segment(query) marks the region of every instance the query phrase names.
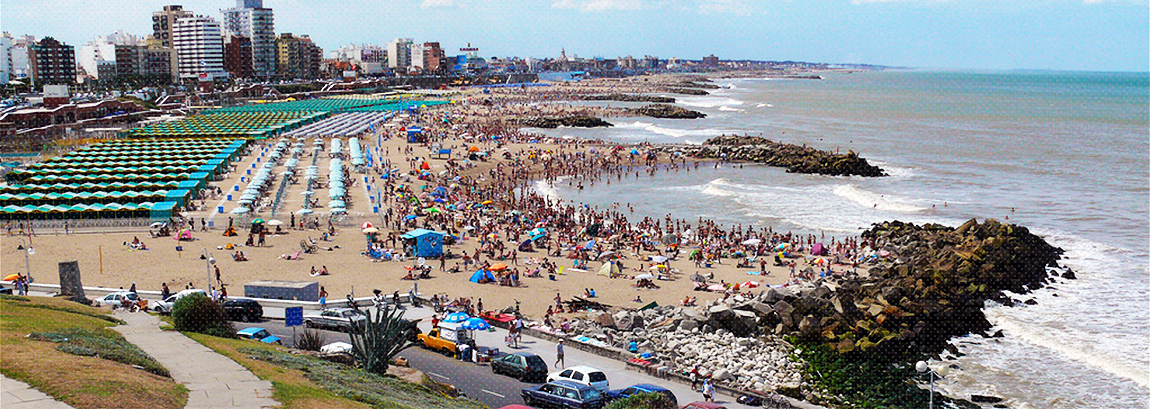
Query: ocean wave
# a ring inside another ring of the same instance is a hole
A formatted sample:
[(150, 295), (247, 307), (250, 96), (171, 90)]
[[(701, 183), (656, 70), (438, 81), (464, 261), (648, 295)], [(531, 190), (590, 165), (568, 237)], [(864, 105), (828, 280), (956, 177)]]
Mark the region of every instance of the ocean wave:
[(838, 196), (848, 199), (864, 207), (877, 209), (887, 211), (903, 213), (916, 213), (925, 211), (927, 208), (915, 206), (907, 203), (903, 200), (891, 195), (884, 195), (858, 188), (853, 185), (841, 185), (833, 188), (833, 193)]
[(678, 138), (689, 136), (717, 136), (726, 133), (732, 133), (735, 131), (725, 131), (718, 129), (700, 129), (692, 130), (668, 128), (659, 126), (648, 122), (637, 121), (629, 123), (622, 122), (615, 125), (616, 128), (625, 129), (640, 129), (656, 134)]
[(1069, 358), (1112, 374), (1128, 379), (1145, 388), (1150, 388), (1150, 377), (1146, 373), (1143, 368), (1136, 364), (1131, 364), (1131, 360), (1106, 354), (1085, 348), (1075, 342), (1071, 342), (1046, 328), (1034, 327), (1021, 322), (1009, 319), (1002, 315), (988, 314), (988, 318), (992, 319), (992, 324), (1001, 329), (1008, 335), (1040, 347), (1057, 352)]
[(700, 97), (681, 97), (677, 98), (677, 103), (687, 106), (705, 108), (713, 108), (726, 105), (726, 106), (739, 105), (744, 104), (744, 101), (726, 97), (721, 97), (704, 96)]
[(725, 106), (720, 106), (719, 109), (720, 111), (739, 112), (743, 112), (746, 110), (742, 109), (729, 107), (724, 105)]
[(911, 168), (895, 166), (890, 163), (872, 159), (869, 159), (870, 163), (883, 169), (890, 177), (903, 179), (904, 178), (909, 178), (915, 175), (915, 172)]
[(766, 103), (759, 103), (755, 106), (758, 108), (773, 108), (774, 106), (774, 105)]
[[(536, 180), (533, 190), (539, 194), (557, 203), (562, 200), (557, 190), (546, 180)], [(556, 179), (556, 183), (566, 179), (566, 177), (561, 177)]]

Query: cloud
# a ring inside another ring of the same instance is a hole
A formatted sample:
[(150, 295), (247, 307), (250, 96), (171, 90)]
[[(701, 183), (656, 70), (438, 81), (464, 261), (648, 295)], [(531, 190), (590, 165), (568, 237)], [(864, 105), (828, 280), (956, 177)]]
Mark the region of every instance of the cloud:
[(748, 5), (745, 0), (698, 0), (698, 10), (700, 14), (732, 14), (742, 16), (753, 14), (755, 10), (752, 6)]
[(552, 4), (552, 8), (561, 9), (576, 9), (582, 12), (599, 12), (615, 10), (637, 10), (645, 7), (645, 2), (641, 0), (555, 0)]
[(422, 8), (437, 7), (449, 7), (455, 4), (453, 0), (422, 0), (420, 5)]

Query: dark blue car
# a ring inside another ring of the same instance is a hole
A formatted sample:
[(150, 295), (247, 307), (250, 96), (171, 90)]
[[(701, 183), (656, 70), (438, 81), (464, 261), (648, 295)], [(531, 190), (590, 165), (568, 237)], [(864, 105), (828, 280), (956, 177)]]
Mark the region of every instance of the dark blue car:
[(643, 384), (637, 384), (624, 389), (607, 391), (604, 395), (608, 401), (625, 398), (640, 393), (659, 393), (665, 395), (673, 405), (678, 406), (677, 399), (673, 392), (663, 387), (657, 385), (641, 383)]
[(606, 398), (594, 387), (566, 380), (557, 380), (539, 386), (522, 389), (521, 394), (525, 404), (531, 406), (570, 409), (599, 409), (606, 405)]

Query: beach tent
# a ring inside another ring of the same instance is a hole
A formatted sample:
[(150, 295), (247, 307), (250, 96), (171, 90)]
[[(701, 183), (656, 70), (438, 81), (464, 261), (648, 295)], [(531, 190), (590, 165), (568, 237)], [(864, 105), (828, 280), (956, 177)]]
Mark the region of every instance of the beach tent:
[(827, 251), (825, 250), (827, 250), (822, 243), (817, 243), (812, 247), (811, 254), (814, 255), (826, 255)]
[(442, 255), (443, 251), (443, 239), (444, 233), (425, 229), (415, 229), (402, 235), (401, 238), (414, 241), (415, 257), (438, 257)]
[(617, 264), (613, 262), (609, 262), (602, 265), (597, 274), (601, 276), (606, 276), (611, 277), (620, 274), (620, 269)]
[(474, 283), (478, 283), (485, 278), (490, 281), (495, 281), (494, 277), (489, 271), (485, 270), (478, 270), (470, 277), (469, 281)]

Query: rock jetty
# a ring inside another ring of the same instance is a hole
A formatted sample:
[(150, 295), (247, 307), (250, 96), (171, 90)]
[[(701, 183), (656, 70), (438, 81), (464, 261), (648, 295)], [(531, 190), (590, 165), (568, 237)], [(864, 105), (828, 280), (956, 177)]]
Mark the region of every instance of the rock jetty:
[(819, 150), (812, 147), (776, 142), (764, 138), (751, 136), (720, 136), (709, 139), (700, 146), (681, 146), (673, 148), (688, 157), (720, 159), (759, 163), (786, 168), (788, 172), (840, 176), (853, 176), (878, 177), (887, 175), (882, 169), (869, 163), (852, 151), (842, 154)]
[(703, 89), (688, 88), (668, 87), (663, 89), (666, 92), (686, 95), (690, 95), (703, 96), (711, 94)]
[(588, 128), (597, 127), (611, 127), (614, 125), (597, 117), (585, 116), (570, 116), (566, 117), (558, 118), (539, 117), (522, 120), (522, 124), (527, 127), (543, 128), (552, 129), (560, 126)]
[(635, 95), (631, 94), (611, 93), (613, 94), (595, 95), (590, 95), (582, 97), (583, 100), (610, 101), (633, 102), (664, 103), (674, 103), (676, 98), (645, 95)]
[(655, 118), (678, 119), (694, 119), (706, 117), (706, 114), (667, 104), (653, 104), (638, 108), (631, 108), (626, 110), (629, 114), (634, 115), (651, 117)]

